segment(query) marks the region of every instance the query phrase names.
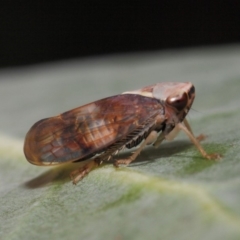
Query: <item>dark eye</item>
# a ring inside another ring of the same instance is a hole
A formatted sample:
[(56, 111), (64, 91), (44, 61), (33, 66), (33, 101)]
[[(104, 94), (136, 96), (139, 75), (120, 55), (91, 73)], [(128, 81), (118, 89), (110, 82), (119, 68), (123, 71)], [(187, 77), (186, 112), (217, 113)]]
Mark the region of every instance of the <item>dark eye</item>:
[(186, 93), (184, 92), (182, 95), (178, 95), (174, 97), (168, 97), (166, 100), (167, 104), (168, 104), (175, 108), (179, 111), (183, 110), (187, 105), (188, 101), (188, 97)]

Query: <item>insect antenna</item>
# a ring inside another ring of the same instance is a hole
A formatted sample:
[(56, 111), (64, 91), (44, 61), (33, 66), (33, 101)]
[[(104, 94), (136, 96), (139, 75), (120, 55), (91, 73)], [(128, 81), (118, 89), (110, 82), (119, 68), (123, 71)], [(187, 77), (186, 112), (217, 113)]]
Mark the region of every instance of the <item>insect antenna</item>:
[(189, 111), (190, 111), (190, 110), (198, 113), (202, 113), (202, 112), (195, 109), (191, 107)]

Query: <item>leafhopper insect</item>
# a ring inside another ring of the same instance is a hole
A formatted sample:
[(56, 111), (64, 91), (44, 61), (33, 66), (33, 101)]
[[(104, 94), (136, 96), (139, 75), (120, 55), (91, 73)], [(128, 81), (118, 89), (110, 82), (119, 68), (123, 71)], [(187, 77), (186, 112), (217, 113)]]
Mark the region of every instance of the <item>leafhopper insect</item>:
[(184, 131), (200, 152), (204, 158), (211, 159), (219, 158), (219, 154), (207, 154), (198, 141), (185, 118), (191, 107), (195, 97), (195, 89), (191, 82), (180, 83), (174, 82), (164, 82), (151, 85), (135, 91), (125, 92), (118, 95), (105, 98), (68, 111), (57, 116), (40, 120), (31, 127), (26, 136), (24, 144), (24, 152), (27, 160), (31, 163), (37, 165), (56, 165), (71, 162), (83, 161), (87, 159), (91, 159), (85, 166), (72, 172), (71, 177), (74, 185), (94, 168), (98, 166), (103, 162), (111, 159), (121, 150), (125, 148), (132, 148), (139, 145), (136, 151), (127, 159), (117, 159), (113, 165), (118, 166), (123, 164), (127, 165), (134, 161), (139, 154), (146, 145), (152, 144), (157, 148), (163, 140), (173, 140), (180, 130)]

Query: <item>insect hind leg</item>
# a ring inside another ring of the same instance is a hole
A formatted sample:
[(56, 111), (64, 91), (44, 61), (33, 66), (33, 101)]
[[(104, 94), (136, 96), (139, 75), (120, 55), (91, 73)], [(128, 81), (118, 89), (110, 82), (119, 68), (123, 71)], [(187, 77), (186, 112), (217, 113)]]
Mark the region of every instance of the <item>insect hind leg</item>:
[(143, 141), (139, 148), (129, 157), (125, 159), (121, 159), (117, 160), (114, 162), (114, 166), (118, 167), (120, 165), (128, 165), (137, 158), (137, 157), (145, 146), (152, 143), (156, 141), (158, 134), (156, 131), (151, 131), (147, 138)]
[(82, 179), (91, 171), (95, 168), (99, 166), (101, 163), (99, 159), (97, 158), (91, 160), (82, 167), (78, 169), (71, 172), (70, 176), (73, 183), (75, 185)]

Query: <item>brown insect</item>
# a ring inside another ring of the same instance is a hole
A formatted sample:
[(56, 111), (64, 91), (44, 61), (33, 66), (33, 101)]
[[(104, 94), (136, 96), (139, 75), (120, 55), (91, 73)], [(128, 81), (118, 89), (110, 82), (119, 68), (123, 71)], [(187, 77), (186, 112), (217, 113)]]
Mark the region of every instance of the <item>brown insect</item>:
[(94, 168), (103, 162), (111, 159), (121, 150), (125, 148), (131, 148), (140, 144), (139, 148), (127, 159), (116, 160), (114, 165), (117, 166), (123, 164), (127, 165), (134, 161), (144, 147), (148, 144), (153, 144), (157, 148), (164, 139), (172, 140), (181, 129), (185, 132), (200, 152), (204, 158), (211, 159), (219, 158), (219, 154), (207, 154), (201, 146), (197, 138), (195, 138), (189, 125), (185, 117), (190, 109), (195, 97), (195, 88), (190, 82), (182, 83), (168, 82), (170, 83), (158, 83), (141, 89), (102, 99), (71, 110), (54, 117), (43, 119), (34, 124), (26, 135), (24, 146), (24, 152), (27, 159), (30, 163), (37, 165), (54, 165), (91, 159), (85, 166), (71, 173), (71, 178), (75, 184)]

